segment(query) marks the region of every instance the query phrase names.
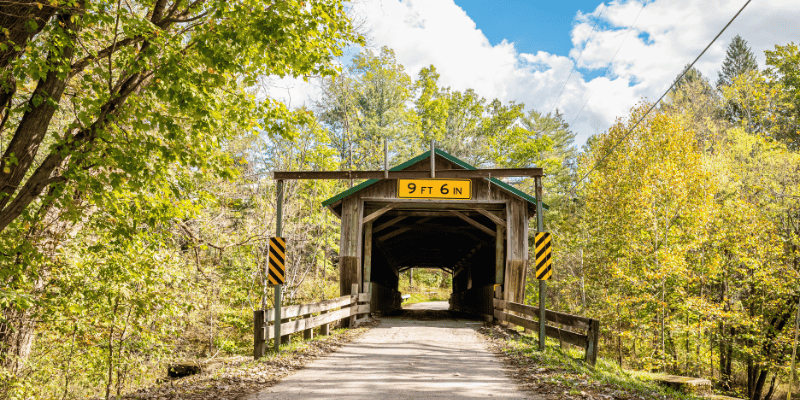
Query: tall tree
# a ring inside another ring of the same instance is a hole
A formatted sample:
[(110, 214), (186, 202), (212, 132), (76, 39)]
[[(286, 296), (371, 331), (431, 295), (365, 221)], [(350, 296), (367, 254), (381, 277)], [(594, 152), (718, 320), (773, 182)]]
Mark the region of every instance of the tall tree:
[(800, 150), (800, 52), (797, 45), (792, 42), (784, 46), (776, 45), (774, 50), (765, 52), (767, 59), (766, 63), (769, 67), (767, 72), (772, 88), (786, 96), (784, 106), (776, 115), (780, 128), (775, 137), (785, 142), (794, 151)]
[[(717, 90), (724, 91), (730, 87), (738, 80), (748, 77), (753, 77), (758, 71), (758, 67), (752, 50), (747, 46), (747, 42), (738, 35), (733, 38), (728, 48), (717, 83)], [(746, 110), (742, 110), (741, 106), (735, 102), (731, 101), (725, 101), (723, 108), (723, 115), (732, 123), (737, 124), (744, 120), (748, 122), (752, 121)]]
[(754, 54), (745, 41), (738, 33), (732, 40), (728, 47), (726, 54), (726, 58), (723, 63), (716, 85), (720, 88), (731, 84), (735, 78), (750, 71), (758, 71), (758, 66)]
[[(276, 138), (287, 136), (295, 122), (308, 120), (306, 111), (293, 112), (277, 101), (255, 97), (252, 87), (259, 76), (332, 75), (332, 61), (348, 43), (362, 41), (354, 32), (341, 1), (283, 2), (198, 0), (190, 2), (168, 1), (60, 0), (20, 5), (12, 14), (5, 13), (17, 2), (4, 2), (0, 19), (15, 51), (9, 51), (10, 42), (0, 43), (3, 90), (11, 96), (3, 105), (6, 112), (0, 126), (0, 143), (0, 327), (0, 369), (7, 366), (12, 375), (31, 350), (33, 324), (30, 309), (17, 300), (24, 295), (41, 295), (52, 264), (41, 252), (54, 240), (46, 234), (45, 218), (53, 214), (80, 227), (93, 209), (115, 209), (131, 203), (119, 190), (136, 199), (161, 192), (160, 197), (180, 203), (182, 184), (177, 177), (186, 174), (213, 174), (231, 177), (230, 157), (221, 150), (236, 136), (261, 128)], [(150, 228), (173, 222), (168, 201), (158, 219), (147, 220)], [(121, 227), (114, 236), (132, 237), (137, 228), (126, 230)]]

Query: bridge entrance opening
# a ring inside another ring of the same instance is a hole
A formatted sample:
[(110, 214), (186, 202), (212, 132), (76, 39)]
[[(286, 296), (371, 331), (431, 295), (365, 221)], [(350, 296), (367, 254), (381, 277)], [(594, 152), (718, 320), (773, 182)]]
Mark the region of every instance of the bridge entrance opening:
[[(415, 172), (432, 175), (431, 179), (370, 179), (323, 202), (341, 221), (341, 235), (339, 264), (341, 296), (349, 294), (353, 283), (358, 283), (363, 292), (371, 292), (371, 308), (373, 312), (386, 313), (401, 307), (401, 295), (398, 289), (400, 273), (411, 268), (439, 268), (453, 275), (450, 310), (492, 315), (494, 291), (499, 287), (505, 300), (523, 303), (528, 259), (528, 221), (536, 212), (536, 199), (506, 183), (491, 177), (491, 171), (481, 176), (485, 170), (479, 170), (437, 148), (391, 169), (413, 177)], [(459, 177), (460, 171), (466, 179), (448, 180)], [(454, 196), (456, 186), (460, 191)]]
[[(475, 211), (456, 211), (461, 215), (471, 219), (482, 226), (491, 228), (481, 229), (446, 211), (396, 210), (375, 220), (370, 238), (365, 238), (365, 250), (371, 249), (371, 270), (370, 283), (394, 290), (398, 290), (400, 275), (415, 268), (431, 268), (440, 269), (452, 275), (452, 293), (460, 293), (468, 290), (481, 288), (490, 294), (498, 282), (496, 258), (498, 254), (497, 248), (504, 249), (504, 243), (497, 243), (496, 235), (497, 227), (490, 219)], [(376, 305), (376, 310), (385, 310), (397, 306), (383, 301), (380, 305)], [(491, 310), (476, 306), (476, 312), (490, 314)], [(499, 255), (504, 263), (504, 255), (502, 251)], [(498, 281), (502, 284), (502, 275)]]

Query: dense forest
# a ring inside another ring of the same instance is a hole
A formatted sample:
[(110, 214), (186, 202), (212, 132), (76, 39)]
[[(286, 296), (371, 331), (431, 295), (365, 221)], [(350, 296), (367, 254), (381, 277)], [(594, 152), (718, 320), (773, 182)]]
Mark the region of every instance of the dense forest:
[[(261, 305), (268, 238), (275, 231), (275, 185), (270, 176), (272, 170), (381, 169), (385, 139), (393, 164), (422, 153), (433, 139), (438, 147), (478, 167), (544, 167), (546, 229), (554, 234), (555, 273), (548, 296), (548, 307), (602, 320), (601, 355), (629, 368), (711, 377), (720, 387), (745, 393), (751, 399), (769, 398), (787, 377), (800, 279), (800, 52), (794, 43), (776, 44), (761, 67), (742, 37), (734, 38), (715, 82), (691, 68), (652, 113), (636, 124), (652, 104), (644, 100), (579, 149), (573, 131), (558, 111), (552, 114), (442, 86), (435, 65), (409, 75), (389, 48), (363, 49), (344, 67), (335, 62), (346, 47), (365, 43), (340, 1), (173, 1), (138, 2), (65, 0), (45, 3), (0, 3), (0, 19), (5, 36), (0, 45), (0, 398), (112, 398), (156, 382), (171, 359), (252, 353), (252, 311)], [(320, 202), (347, 188), (349, 182), (301, 181), (287, 184), (284, 235), (289, 243), (284, 305), (338, 296), (339, 221)], [(318, 84), (320, 95), (308, 107), (293, 109), (264, 95), (272, 76), (303, 77)], [(528, 277), (527, 300), (538, 299), (536, 280)], [(508, 182), (532, 194), (532, 179)]]

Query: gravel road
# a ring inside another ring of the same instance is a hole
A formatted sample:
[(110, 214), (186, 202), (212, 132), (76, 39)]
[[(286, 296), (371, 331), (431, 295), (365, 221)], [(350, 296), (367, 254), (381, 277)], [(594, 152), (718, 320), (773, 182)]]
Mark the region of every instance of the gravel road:
[[(490, 352), (476, 331), (483, 324), (478, 321), (452, 318), (448, 311), (440, 311), (442, 305), (431, 302), (414, 305), (397, 316), (381, 318), (382, 323), (335, 353), (315, 361), (271, 388), (245, 399), (249, 400), (280, 399), (479, 399), (487, 398), (526, 399), (525, 395), (519, 391), (504, 371), (504, 365)], [(414, 310), (423, 307), (437, 311)]]

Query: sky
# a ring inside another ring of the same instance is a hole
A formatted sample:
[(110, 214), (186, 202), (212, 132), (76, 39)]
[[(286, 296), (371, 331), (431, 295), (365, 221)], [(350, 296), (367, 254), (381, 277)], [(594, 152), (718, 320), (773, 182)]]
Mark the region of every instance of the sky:
[[(353, 15), (364, 21), (369, 48), (377, 50), (386, 45), (394, 50), (398, 61), (413, 78), (423, 66), (435, 65), (440, 75), (440, 84), (456, 90), (474, 89), (481, 96), (506, 102), (515, 101), (544, 113), (559, 110), (577, 134), (576, 144), (580, 146), (592, 135), (605, 131), (619, 118), (625, 118), (632, 107), (642, 100), (655, 101), (670, 85), (687, 64), (693, 60), (747, 0), (619, 0), (604, 2), (583, 0), (558, 2), (534, 0), (359, 0), (351, 4)], [(761, 69), (765, 68), (764, 51), (791, 42), (800, 42), (800, 0), (756, 0), (751, 3), (700, 60), (695, 66), (714, 83), (732, 37), (739, 34), (750, 44)], [(299, 106), (309, 102), (317, 95), (313, 84), (284, 79), (276, 80), (271, 95)], [(356, 48), (341, 60), (347, 63)]]

